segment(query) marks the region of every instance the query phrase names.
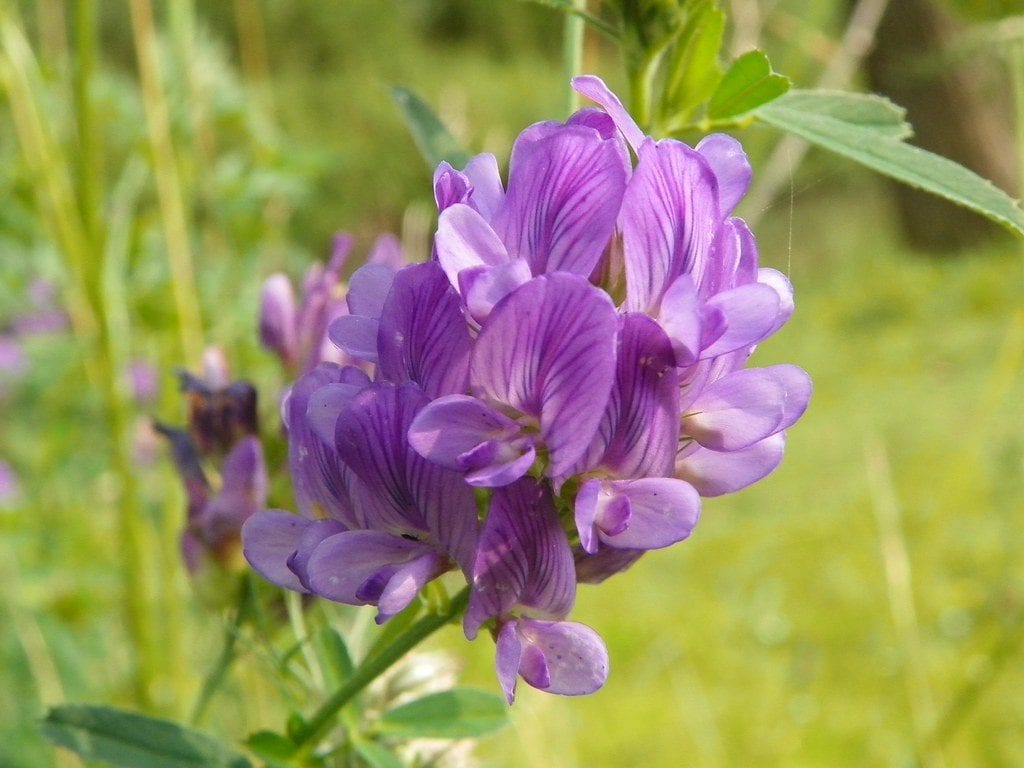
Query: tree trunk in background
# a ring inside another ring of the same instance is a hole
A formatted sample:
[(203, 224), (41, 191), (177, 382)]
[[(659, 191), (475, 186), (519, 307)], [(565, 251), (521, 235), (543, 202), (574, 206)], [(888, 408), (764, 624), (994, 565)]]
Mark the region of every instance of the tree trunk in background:
[[(906, 108), (915, 132), (912, 143), (959, 162), (1013, 195), (1018, 188), (1011, 111), (1004, 63), (993, 56), (982, 59), (984, 54), (973, 53), (970, 59), (955, 60), (949, 50), (960, 29), (948, 12), (933, 0), (896, 0), (890, 2), (877, 32), (875, 48), (864, 63), (871, 88)], [(913, 247), (933, 252), (949, 252), (974, 245), (994, 235), (1000, 228), (968, 210), (903, 185), (891, 185), (908, 241)]]

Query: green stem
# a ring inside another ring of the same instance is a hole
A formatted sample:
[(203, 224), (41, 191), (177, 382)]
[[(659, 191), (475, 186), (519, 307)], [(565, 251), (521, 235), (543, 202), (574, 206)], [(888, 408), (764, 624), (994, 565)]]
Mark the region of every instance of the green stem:
[(78, 177), (77, 182), (83, 224), (93, 249), (98, 252), (102, 247), (102, 229), (101, 224), (103, 169), (101, 144), (95, 114), (95, 105), (89, 91), (93, 81), (95, 68), (97, 32), (96, 27), (96, 10), (94, 0), (77, 0), (74, 13), (75, 47), (75, 64), (73, 78), (73, 89), (78, 138), (78, 150), (76, 160)]
[(463, 613), (468, 603), (470, 591), (468, 586), (451, 599), (446, 611), (427, 615), (411, 626), (388, 647), (364, 660), (351, 676), (291, 738), (296, 746), (302, 748), (301, 754), (306, 754), (314, 746), (315, 742), (331, 728), (339, 711), (361, 691), (428, 636)]
[(225, 631), (222, 648), (217, 660), (205, 679), (202, 688), (193, 708), (189, 721), (192, 726), (199, 724), (211, 699), (223, 682), (231, 665), (235, 661), (237, 641), (242, 628), (252, 613), (253, 603), (252, 574), (247, 572), (241, 576), (234, 619)]
[(1016, 154), (1018, 167), (1017, 194), (1018, 198), (1024, 197), (1024, 42), (1018, 41), (1011, 44), (1008, 54), (1010, 75), (1011, 79), (1015, 114)]
[[(576, 13), (566, 13), (563, 37), (563, 57), (564, 77), (566, 84), (582, 72), (585, 22), (584, 18)], [(567, 114), (571, 114), (579, 108), (580, 100), (579, 96), (573, 88), (568, 87)], [(579, 12), (586, 12), (586, 0), (572, 0), (573, 7)]]

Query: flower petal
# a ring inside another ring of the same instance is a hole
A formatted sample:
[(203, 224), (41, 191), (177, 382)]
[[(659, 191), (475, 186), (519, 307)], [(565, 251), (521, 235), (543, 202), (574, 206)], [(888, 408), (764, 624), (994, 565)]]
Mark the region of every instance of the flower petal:
[(437, 259), (453, 287), (460, 289), (458, 275), (462, 270), (483, 266), (494, 266), (504, 264), (511, 260), (505, 245), (491, 226), (478, 211), (465, 204), (455, 204), (443, 210), (439, 216), (434, 242)]
[(263, 285), (261, 296), (261, 306), (259, 322), (260, 339), (264, 347), (276, 353), (287, 364), (293, 364), (297, 354), (298, 340), (296, 336), (296, 304), (291, 282), (284, 274), (276, 273), (267, 278)]
[(786, 390), (784, 384), (768, 369), (749, 368), (736, 371), (716, 380), (706, 387), (690, 406), (683, 418), (683, 432), (703, 446), (718, 451), (734, 451), (746, 448), (779, 430), (781, 426), (786, 402)]
[(714, 173), (718, 182), (718, 195), (722, 215), (727, 216), (733, 211), (748, 189), (752, 173), (750, 164), (740, 142), (728, 135), (719, 133), (706, 136), (694, 148), (706, 158)]
[(384, 303), (389, 292), (396, 273), (390, 268), (380, 263), (367, 263), (354, 272), (349, 280), (348, 289), (346, 300), (351, 315), (375, 318), (380, 318), (383, 310)]
[(592, 75), (584, 75), (573, 78), (571, 83), (573, 88), (579, 93), (595, 102), (605, 109), (634, 151), (638, 151), (646, 136), (622, 104), (618, 97), (612, 92), (600, 78)]
[(528, 263), (524, 260), (515, 260), (503, 265), (463, 269), (459, 274), (459, 292), (462, 296), (471, 316), (479, 323), (485, 322), (494, 306), (507, 295), (530, 280), (532, 276)]
[(692, 484), (702, 496), (709, 497), (734, 492), (750, 485), (768, 475), (780, 464), (783, 457), (785, 444), (785, 432), (779, 432), (743, 450), (731, 452), (719, 452), (700, 447), (676, 462), (676, 477)]
[(404, 268), (395, 277), (381, 316), (377, 342), (379, 374), (385, 379), (395, 383), (416, 382), (430, 398), (463, 391), (467, 388), (471, 340), (458, 296), (437, 263), (429, 261)]
[(273, 584), (299, 592), (306, 592), (299, 578), (288, 566), (288, 561), (297, 550), (303, 534), (312, 521), (291, 513), (279, 510), (265, 510), (252, 515), (244, 524), (241, 531), (243, 554), (255, 571)]
[[(774, 329), (779, 312), (780, 302), (779, 294), (772, 287), (759, 283), (749, 283), (712, 296), (705, 304), (701, 314), (705, 317), (705, 332), (712, 328), (716, 329), (702, 340), (701, 358), (711, 358), (753, 345), (768, 337)], [(710, 321), (716, 315), (722, 319), (720, 324)]]
[[(698, 521), (701, 503), (697, 491), (687, 482), (670, 478), (643, 478), (636, 480), (611, 482), (606, 485), (599, 504), (596, 519), (597, 533), (602, 543), (615, 548), (648, 550), (665, 547), (683, 540), (689, 536)], [(628, 516), (624, 525), (615, 525), (616, 530), (603, 523), (604, 508), (611, 507), (617, 502), (628, 501)]]
[(573, 696), (590, 694), (601, 688), (607, 679), (609, 664), (607, 650), (602, 639), (594, 630), (580, 623), (561, 621), (544, 621), (524, 618), (515, 623), (522, 650), (519, 672), (525, 681), (532, 686), (550, 693)]
[(377, 362), (377, 343), (379, 324), (379, 319), (358, 315), (342, 315), (332, 320), (328, 327), (328, 334), (332, 343), (355, 359), (371, 362)]

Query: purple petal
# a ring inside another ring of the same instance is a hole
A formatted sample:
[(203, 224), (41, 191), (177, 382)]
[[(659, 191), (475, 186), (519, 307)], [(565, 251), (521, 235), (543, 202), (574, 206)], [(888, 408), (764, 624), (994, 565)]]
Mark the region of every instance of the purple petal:
[(277, 510), (259, 511), (250, 517), (242, 527), (241, 534), (244, 555), (254, 570), (270, 582), (293, 591), (306, 592), (299, 578), (288, 566), (288, 561), (297, 550), (302, 536), (312, 522), (300, 516)]
[[(637, 480), (606, 483), (597, 501), (594, 525), (601, 542), (614, 548), (647, 550), (665, 547), (683, 540), (689, 536), (697, 522), (700, 510), (700, 498), (696, 490), (687, 482), (669, 478), (644, 478)], [(623, 516), (623, 508), (628, 512)]]
[(562, 618), (570, 611), (575, 598), (575, 578), (572, 554), (548, 489), (531, 478), (523, 478), (511, 485), (497, 489), (492, 494), (490, 508), (481, 533), (472, 572), (472, 592), (464, 623), (466, 636), (472, 640), (485, 620), (507, 614), (516, 607), (545, 617)]
[(353, 273), (350, 279), (346, 299), (350, 314), (356, 316), (363, 316), (373, 318), (379, 318), (382, 313), (384, 304), (395, 276), (395, 271), (382, 264), (370, 263), (361, 267)]
[(718, 451), (735, 451), (748, 447), (781, 429), (786, 400), (786, 390), (782, 381), (773, 374), (772, 370), (751, 368), (733, 372), (709, 384), (694, 401), (683, 418), (683, 432), (703, 446)]
[(739, 490), (756, 482), (770, 473), (781, 463), (785, 445), (785, 432), (779, 432), (743, 450), (732, 452), (718, 452), (703, 448), (697, 449), (676, 463), (676, 477), (692, 484), (702, 496), (708, 497), (721, 495)]
[(341, 522), (332, 519), (312, 521), (306, 526), (297, 544), (295, 552), (287, 560), (287, 566), (298, 578), (305, 590), (312, 591), (309, 583), (308, 572), (308, 562), (314, 550), (321, 542), (334, 535), (347, 530)]
[(261, 295), (261, 306), (259, 324), (261, 342), (264, 347), (276, 353), (287, 364), (293, 364), (297, 355), (298, 340), (296, 336), (296, 309), (294, 292), (290, 281), (285, 275), (278, 273), (270, 276), (264, 283)]
[(646, 550), (640, 549), (620, 549), (604, 546), (599, 549), (596, 554), (587, 554), (578, 549), (575, 555), (577, 583), (597, 584), (602, 582), (611, 576), (626, 570), (640, 558)]
[(468, 196), (468, 203), (488, 221), (493, 220), (504, 201), (505, 193), (502, 185), (496, 158), (491, 153), (482, 153), (471, 158), (463, 171), (472, 186)]
[(619, 219), (624, 252), (627, 281), (626, 310), (648, 312), (656, 308), (664, 292), (680, 274), (691, 272), (700, 273), (720, 222), (715, 177), (703, 156), (681, 142), (668, 140), (657, 143), (648, 140), (640, 147), (638, 164), (626, 190)]
[(479, 324), (485, 322), (493, 308), (502, 298), (530, 280), (532, 276), (528, 263), (524, 260), (515, 260), (503, 265), (463, 269), (459, 274), (459, 292), (462, 296), (471, 315)]
[(550, 693), (573, 696), (590, 694), (601, 688), (607, 679), (609, 663), (606, 647), (598, 634), (591, 628), (575, 622), (534, 620), (523, 618), (516, 623), (516, 631), (522, 647), (520, 673), (524, 680), (532, 686)]
[(339, 348), (356, 359), (371, 362), (376, 362), (378, 357), (377, 344), (379, 325), (379, 319), (357, 315), (343, 315), (333, 319), (328, 328), (328, 334), (331, 341)]
[(368, 263), (382, 265), (396, 272), (406, 264), (401, 242), (394, 234), (385, 233), (378, 236), (366, 257)]
[(250, 436), (239, 441), (227, 456), (222, 467), (223, 484), (221, 490), (205, 507), (196, 522), (199, 526), (205, 543), (215, 549), (237, 540), (242, 524), (253, 514), (263, 509), (266, 502), (268, 483), (262, 448), (257, 438)]
[(811, 379), (805, 371), (797, 366), (789, 364), (782, 364), (762, 369), (771, 372), (782, 385), (786, 394), (784, 412), (779, 429), (788, 429), (802, 416), (808, 406), (813, 387)]
[(757, 281), (774, 289), (779, 297), (779, 310), (769, 335), (781, 328), (789, 319), (792, 315), (795, 307), (793, 296), (793, 286), (787, 277), (774, 269), (763, 268), (758, 270)]
[(758, 281), (758, 254), (757, 245), (752, 233), (741, 219), (732, 218), (725, 220), (719, 228), (711, 248), (711, 255), (701, 266), (700, 273), (695, 275), (694, 279), (699, 281), (699, 294), (705, 300), (714, 295), (741, 285)]
[(466, 391), (471, 340), (458, 296), (435, 261), (405, 267), (397, 274), (384, 306), (377, 339), (379, 373), (385, 379), (395, 383), (416, 382), (430, 398)]
[[(412, 541), (377, 531), (347, 531), (328, 537), (313, 550), (306, 567), (312, 591), (328, 599), (352, 605), (376, 604), (388, 589), (390, 580), (402, 571), (403, 567), (422, 557), (434, 554), (429, 546), (417, 541)], [(407, 590), (399, 590), (400, 596), (408, 598), (407, 604), (416, 596), (414, 591), (410, 596)], [(389, 611), (397, 606), (400, 598), (396, 595), (389, 606)]]
[(522, 654), (522, 646), (516, 631), (516, 621), (512, 620), (503, 623), (496, 639), (496, 670), (499, 682), (505, 694), (507, 702), (511, 705), (514, 701), (516, 687)]
[(733, 211), (748, 189), (752, 173), (748, 159), (739, 141), (725, 134), (711, 134), (697, 144), (695, 150), (704, 156), (713, 170), (718, 182), (719, 201), (722, 215), (727, 216)]
[(352, 366), (342, 368), (345, 381), (341, 383), (328, 383), (317, 389), (309, 396), (306, 417), (310, 428), (317, 437), (329, 446), (333, 446), (337, 420), (358, 393), (370, 385), (370, 380), (364, 372)]
[(775, 289), (760, 283), (749, 283), (711, 297), (705, 305), (703, 312), (705, 319), (717, 313), (724, 322), (716, 331), (702, 339), (702, 358), (711, 358), (753, 345), (765, 339), (772, 331), (779, 313), (780, 299)]
[(658, 317), (659, 322), (670, 339), (675, 355), (677, 367), (687, 367), (696, 362), (700, 354), (702, 336), (704, 332), (701, 305), (695, 285), (689, 274), (683, 274), (674, 281), (663, 296)]
[(438, 165), (433, 175), (434, 198), (439, 213), (451, 206), (460, 203), (466, 203), (471, 186), (471, 182), (465, 174), (455, 169), (448, 162), (444, 161)]
[(478, 337), (471, 362), (471, 385), (482, 395), (538, 419), (540, 432), (549, 452), (548, 476), (557, 477), (565, 474), (589, 446), (603, 414), (615, 375), (615, 351), (618, 317), (608, 296), (578, 276), (557, 272), (531, 280), (498, 303)]
[(634, 151), (638, 151), (645, 138), (644, 134), (617, 97), (600, 78), (592, 75), (573, 77), (572, 86), (577, 92), (602, 106), (613, 120), (625, 139)]
[(459, 288), (458, 275), (462, 270), (484, 266), (493, 266), (509, 263), (510, 257), (505, 245), (488, 222), (475, 210), (466, 204), (455, 204), (442, 211), (439, 217), (434, 245), (438, 261), (454, 288)]
[(557, 271), (571, 272), (586, 277), (595, 267), (611, 239), (628, 174), (628, 160), (618, 141), (604, 139), (593, 129), (582, 126), (563, 126), (537, 142), (529, 151), (514, 155), (505, 202), (493, 225), (512, 258), (526, 258), (534, 275)]
[(447, 570), (436, 551), (428, 550), (422, 555), (397, 569), (388, 581), (378, 601), (379, 610), (376, 622), (380, 624), (400, 612), (412, 602), (427, 583), (434, 578)]

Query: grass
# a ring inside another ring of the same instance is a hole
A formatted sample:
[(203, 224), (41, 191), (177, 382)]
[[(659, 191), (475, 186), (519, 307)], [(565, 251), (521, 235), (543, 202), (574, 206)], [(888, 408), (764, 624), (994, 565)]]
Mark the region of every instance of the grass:
[[(575, 617), (597, 628), (608, 641), (613, 674), (602, 692), (578, 701), (545, 696), (522, 685), (510, 728), (477, 748), (483, 764), (496, 766), (1013, 765), (1024, 764), (1024, 673), (1020, 664), (1024, 617), (1024, 569), (1017, 537), (1024, 519), (1024, 271), (1018, 247), (998, 245), (936, 261), (900, 249), (882, 188), (817, 159), (813, 175), (797, 177), (795, 199), (768, 212), (759, 231), (763, 262), (792, 276), (799, 306), (789, 326), (757, 352), (756, 363), (797, 362), (813, 375), (816, 392), (806, 417), (791, 431), (785, 464), (765, 482), (734, 496), (708, 500), (695, 536), (679, 547), (645, 556), (633, 569), (598, 587), (581, 588)], [(281, 375), (253, 338), (259, 283), (273, 269), (299, 270), (325, 252), (333, 228), (353, 229), (366, 245), (380, 228), (397, 229), (407, 208), (430, 209), (429, 178), (386, 95), (386, 83), (402, 82), (438, 105), (471, 147), (505, 156), (516, 131), (530, 121), (558, 115), (565, 96), (540, 48), (519, 56), (525, 32), (494, 32), (486, 44), (440, 36), (420, 2), (384, 31), (373, 3), (352, 3), (342, 25), (329, 13), (268, 1), (265, 10), (274, 99), (258, 101), (215, 39), (232, 25), (224, 4), (203, 5), (198, 43), (209, 111), (200, 121), (216, 140), (209, 168), (201, 166), (182, 84), (168, 77), (168, 93), (206, 340), (229, 346), (235, 372), (261, 383), (265, 432), (273, 432)], [(0, 765), (16, 767), (75, 764), (42, 744), (35, 725), (45, 706), (71, 700), (137, 706), (131, 628), (124, 624), (123, 548), (116, 502), (122, 486), (109, 461), (114, 447), (102, 396), (82, 378), (88, 350), (67, 334), (29, 339), (27, 377), (0, 387), (0, 456), (16, 467), (25, 487), (20, 502), (0, 514)], [(172, 423), (183, 418), (171, 371), (182, 362), (156, 186), (141, 149), (147, 139), (128, 37), (121, 70), (99, 63), (91, 97), (99, 99), (107, 199), (115, 212), (131, 161), (144, 164), (111, 269), (122, 276), (131, 330), (118, 354), (152, 361), (163, 370), (158, 402), (124, 404), (127, 427), (154, 414)], [(185, 717), (231, 618), (212, 587), (189, 586), (174, 551), (184, 503), (165, 456), (135, 462), (145, 558), (138, 588), (156, 622), (169, 600), (180, 614), (178, 648), (160, 623), (150, 658), (159, 666), (147, 694), (155, 711)], [(0, 316), (24, 310), (24, 290), (35, 273), (60, 279), (63, 265), (32, 196), (32, 183), (6, 116), (0, 123), (8, 204), (0, 214)], [(203, 726), (234, 740), (260, 727), (278, 727), (288, 706), (311, 710), (270, 649), (243, 635), (226, 693), (212, 701)], [(466, 660), (465, 682), (496, 691), (490, 641), (468, 644), (452, 629), (435, 642)], [(334, 31), (291, 58), (284, 52), (312, 21)], [(58, 103), (59, 60), (43, 73), (41, 103)], [(55, 140), (73, 145), (73, 133), (54, 111)], [(345, 626), (367, 622), (344, 611), (327, 611)], [(524, 5), (533, 31), (547, 11)], [(106, 6), (99, 19), (118, 52)]]

